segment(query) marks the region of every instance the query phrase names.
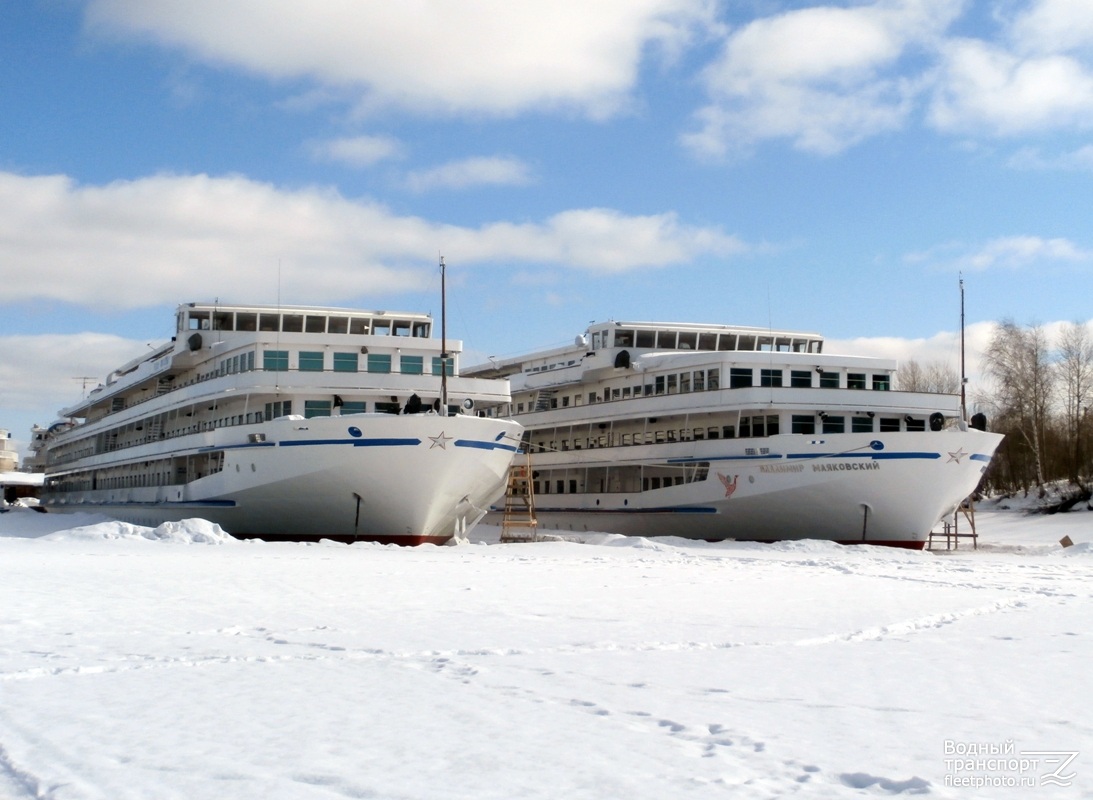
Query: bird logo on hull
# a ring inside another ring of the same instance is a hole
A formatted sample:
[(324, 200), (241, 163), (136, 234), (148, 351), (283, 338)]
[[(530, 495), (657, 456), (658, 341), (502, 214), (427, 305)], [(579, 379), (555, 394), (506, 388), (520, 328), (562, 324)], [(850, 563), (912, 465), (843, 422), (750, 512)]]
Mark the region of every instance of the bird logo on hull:
[(737, 487), (738, 475), (733, 475), (731, 481), (727, 476), (720, 473), (715, 473), (725, 488), (725, 497), (727, 498), (732, 496)]

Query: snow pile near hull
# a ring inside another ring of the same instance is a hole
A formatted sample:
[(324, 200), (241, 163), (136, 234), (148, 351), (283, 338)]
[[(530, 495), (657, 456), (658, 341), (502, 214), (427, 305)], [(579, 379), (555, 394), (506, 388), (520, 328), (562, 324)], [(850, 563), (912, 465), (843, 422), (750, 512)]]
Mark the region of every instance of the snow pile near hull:
[(238, 542), (217, 524), (201, 519), (188, 519), (176, 522), (166, 522), (155, 528), (140, 526), (118, 521), (108, 521), (55, 532), (40, 537), (49, 541), (101, 540), (122, 540), (159, 542), (181, 544), (224, 544)]

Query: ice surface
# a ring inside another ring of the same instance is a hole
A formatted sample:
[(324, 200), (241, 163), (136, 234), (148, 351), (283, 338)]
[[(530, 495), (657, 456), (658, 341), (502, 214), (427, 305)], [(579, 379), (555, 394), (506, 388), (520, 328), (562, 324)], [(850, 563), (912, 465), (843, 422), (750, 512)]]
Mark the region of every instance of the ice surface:
[[(806, 541), (767, 545), (585, 535), (582, 543), (496, 544), (497, 530), (479, 527), (471, 535), (481, 546), (436, 547), (238, 542), (202, 520), (144, 529), (107, 520), (12, 510), (0, 519), (0, 798), (26, 798), (730, 798), (927, 796), (940, 798), (1093, 797), (1093, 701), (1087, 676), (1093, 653), (1093, 512), (1042, 516), (991, 507), (977, 514), (981, 547), (937, 554)], [(1080, 753), (1065, 770), (1070, 786), (1041, 786), (1049, 756), (1024, 771), (989, 755), (957, 755), (971, 747)], [(1030, 786), (983, 785), (1028, 779)]]

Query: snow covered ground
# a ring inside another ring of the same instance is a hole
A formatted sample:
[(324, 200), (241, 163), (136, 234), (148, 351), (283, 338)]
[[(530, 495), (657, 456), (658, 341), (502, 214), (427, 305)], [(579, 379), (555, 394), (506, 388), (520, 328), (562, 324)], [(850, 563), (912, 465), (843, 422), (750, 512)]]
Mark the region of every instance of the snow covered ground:
[(470, 545), (405, 549), (372, 545), (239, 543), (200, 520), (152, 530), (92, 519), (18, 511), (0, 515), (0, 798), (26, 798), (671, 798), (880, 797), (904, 794), (946, 798), (1093, 798), (1093, 513), (1084, 510), (1046, 517), (986, 507), (977, 515), (981, 547), (937, 554), (811, 542), (771, 545), (591, 537), (584, 543), (496, 544), (496, 530), (478, 528)]

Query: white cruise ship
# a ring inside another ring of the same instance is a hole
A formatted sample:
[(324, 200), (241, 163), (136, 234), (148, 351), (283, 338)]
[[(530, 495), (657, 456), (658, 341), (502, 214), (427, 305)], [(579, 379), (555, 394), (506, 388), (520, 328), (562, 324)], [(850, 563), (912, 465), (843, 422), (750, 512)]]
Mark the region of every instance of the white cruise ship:
[(243, 306), (193, 303), (179, 306), (173, 339), (117, 369), (82, 401), (61, 411), (61, 422), (33, 432), (33, 445), (47, 475), (41, 504), (50, 511), (96, 511), (144, 526), (201, 516), (236, 536), (299, 540), (365, 540), (406, 544), (441, 543), (473, 526), (503, 491), (522, 430), (519, 423), (484, 414), (489, 408), (510, 402), (508, 382), (459, 376), (460, 343), (433, 338), (433, 319), (423, 314), (326, 308)]
[(973, 492), (1003, 436), (988, 432), (981, 414), (966, 425), (958, 396), (893, 390), (895, 360), (824, 354), (822, 337), (814, 334), (730, 326), (615, 321), (591, 325), (572, 345), (491, 362), (468, 370), (466, 375), (509, 378), (513, 403), (490, 411), (522, 422), (530, 453), (535, 512), (540, 530), (615, 532), (630, 535), (766, 541), (814, 539), (923, 548), (933, 527)]

